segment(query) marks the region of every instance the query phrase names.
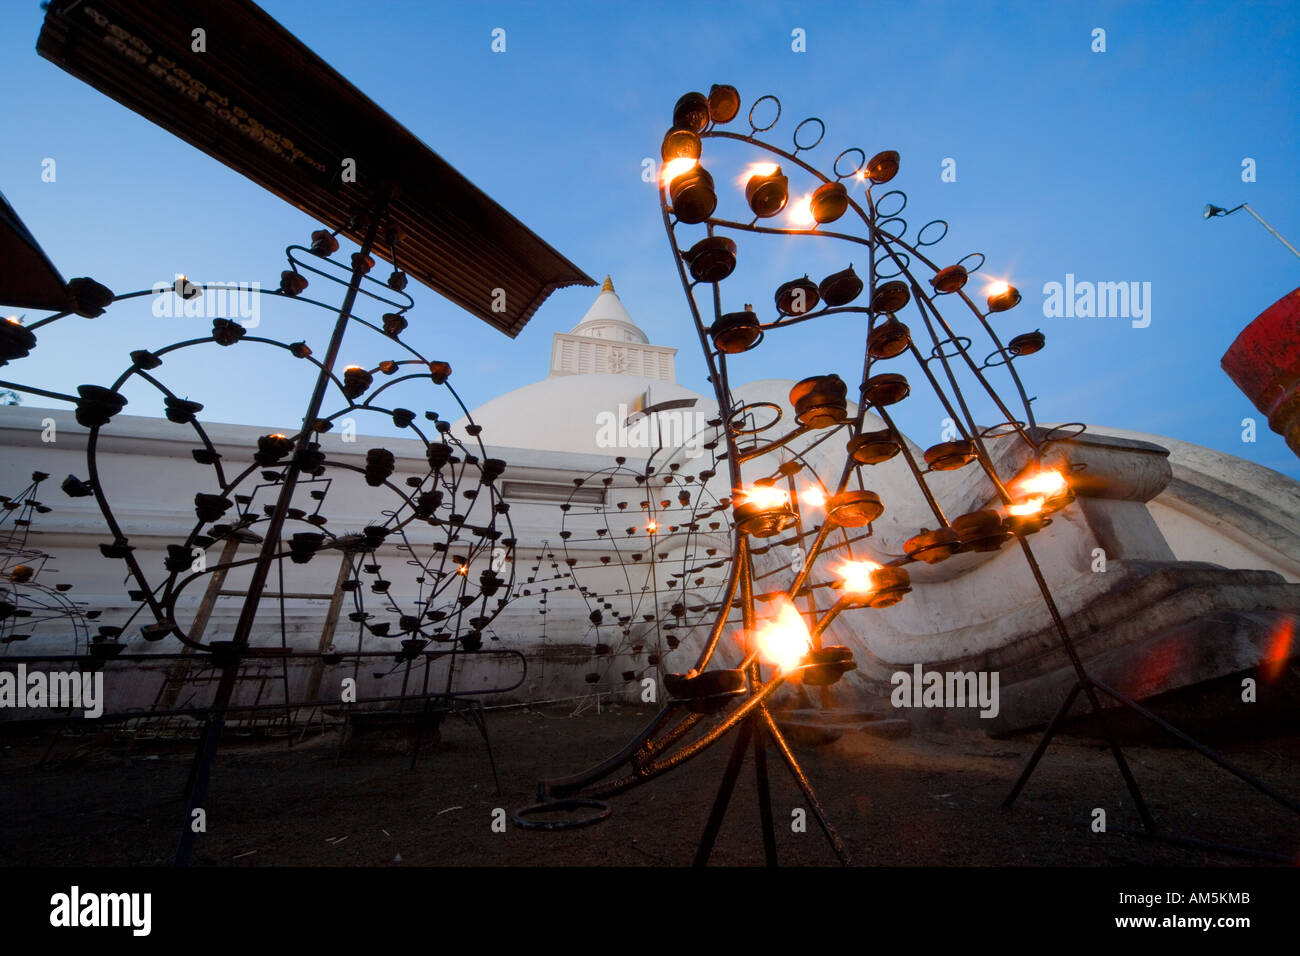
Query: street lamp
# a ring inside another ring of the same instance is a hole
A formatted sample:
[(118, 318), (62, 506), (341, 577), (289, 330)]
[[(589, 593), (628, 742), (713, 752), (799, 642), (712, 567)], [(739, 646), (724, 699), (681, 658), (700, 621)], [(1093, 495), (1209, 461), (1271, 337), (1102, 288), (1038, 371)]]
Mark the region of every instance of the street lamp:
[(1203, 210), (1203, 219), (1211, 219), (1231, 215), (1244, 208), (1252, 216), (1295, 255), (1300, 259), (1300, 252), (1255, 211), (1248, 203), (1243, 203), (1231, 209), (1226, 209), (1210, 204), (1206, 204)]

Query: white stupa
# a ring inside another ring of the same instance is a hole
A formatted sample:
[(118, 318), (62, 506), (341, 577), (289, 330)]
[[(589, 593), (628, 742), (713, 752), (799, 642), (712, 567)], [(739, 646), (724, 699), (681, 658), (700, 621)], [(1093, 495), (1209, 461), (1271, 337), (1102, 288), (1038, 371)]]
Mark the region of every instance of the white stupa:
[(710, 398), (676, 384), (675, 365), (676, 348), (651, 344), (645, 332), (636, 324), (616, 293), (611, 277), (607, 276), (597, 297), (582, 319), (568, 333), (554, 332), (549, 376), (495, 398), (473, 411), (473, 417), (495, 447), (589, 454), (625, 454), (629, 457), (645, 457), (650, 449), (636, 447), (612, 448), (600, 423), (615, 420), (622, 422), (643, 410), (673, 402), (711, 418), (716, 407)]
[(674, 358), (677, 350), (670, 347), (651, 345), (647, 336), (633, 321), (615, 291), (611, 278), (607, 275), (598, 296), (580, 322), (568, 333), (554, 333), (550, 376), (606, 373), (638, 376), (675, 383)]

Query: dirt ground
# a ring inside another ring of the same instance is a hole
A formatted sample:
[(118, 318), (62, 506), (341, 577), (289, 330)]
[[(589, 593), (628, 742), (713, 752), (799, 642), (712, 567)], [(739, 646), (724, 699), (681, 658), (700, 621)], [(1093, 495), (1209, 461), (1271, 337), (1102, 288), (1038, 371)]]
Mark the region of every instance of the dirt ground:
[[(443, 725), (442, 738), (412, 769), (401, 750), (341, 753), (334, 732), (297, 743), (227, 739), (217, 759), (207, 809), (207, 833), (199, 835), (194, 862), (203, 866), (439, 866), (689, 865), (732, 739), (657, 780), (612, 799), (613, 816), (596, 826), (564, 832), (493, 830), (494, 811), (533, 803), (538, 779), (577, 772), (613, 753), (650, 719), (651, 711), (626, 707), (578, 716), (555, 705), (542, 711), (498, 710), (487, 715), (504, 793), (496, 795), (485, 750), (475, 728), (453, 717)], [(797, 752), (855, 863), (875, 865), (1258, 865), (1258, 861), (1137, 838), (1117, 831), (1138, 829), (1139, 821), (1108, 752), (1093, 741), (1065, 737), (1054, 744), (1014, 809), (998, 809), (1035, 739), (993, 740), (974, 733), (926, 733), (892, 741), (859, 734)], [(166, 865), (172, 861), (184, 811), (180, 798), (194, 746), (188, 741), (118, 740), (105, 736), (0, 741), (0, 863), (12, 866)], [(1294, 816), (1191, 752), (1137, 745), (1126, 751), (1155, 816), (1169, 831), (1294, 855), (1300, 839)], [(809, 812), (806, 832), (793, 832), (794, 810), (808, 806), (775, 755), (769, 752), (779, 855), (785, 865), (830, 865), (835, 860)], [(712, 862), (723, 866), (763, 863), (751, 760), (735, 792)], [(1290, 795), (1300, 794), (1300, 739), (1253, 740), (1222, 747), (1228, 756)], [(1093, 808), (1106, 809), (1107, 833), (1092, 832)]]

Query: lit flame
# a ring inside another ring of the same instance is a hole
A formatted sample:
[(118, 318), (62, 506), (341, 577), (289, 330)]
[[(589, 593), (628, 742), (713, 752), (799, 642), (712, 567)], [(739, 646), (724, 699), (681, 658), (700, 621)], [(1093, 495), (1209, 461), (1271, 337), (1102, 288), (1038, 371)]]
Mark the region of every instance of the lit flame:
[(662, 172), (662, 181), (665, 186), (670, 185), (675, 178), (698, 165), (698, 159), (687, 157), (678, 157), (664, 164)]
[(1007, 506), (1007, 514), (1014, 516), (1027, 516), (1039, 513), (1042, 509), (1045, 503), (1043, 498), (1039, 497), (1035, 497), (1023, 502), (1014, 503)]
[(285, 434), (278, 433), (274, 433), (268, 436), (268, 437), (272, 439), (278, 439), (282, 440), (286, 438)]
[(791, 670), (801, 663), (811, 648), (812, 644), (805, 621), (788, 598), (782, 598), (776, 615), (772, 620), (760, 623), (755, 633), (758, 650), (762, 657), (783, 671)]
[(774, 163), (762, 162), (764, 163), (753, 163), (746, 167), (736, 181), (741, 186), (747, 186), (750, 179), (756, 176), (769, 176), (778, 171), (780, 167)]
[(1059, 494), (1067, 489), (1068, 485), (1064, 477), (1059, 471), (1052, 469), (1045, 469), (1022, 479), (1017, 483), (1017, 487), (1022, 493), (1033, 496), (1050, 497)]
[(652, 534), (656, 533), (657, 529), (657, 522), (652, 521), (647, 524), (646, 530), (648, 534)]
[(1009, 291), (1010, 287), (1009, 283), (1001, 280), (998, 280), (991, 283), (986, 290), (986, 294), (990, 297), (997, 297), (1003, 295)]
[(17, 325), (22, 325), (20, 318), (16, 315), (11, 315), (6, 317), (6, 321), (12, 324)]
[(788, 206), (789, 220), (793, 226), (802, 228), (816, 225), (816, 221), (811, 208), (812, 196), (809, 192)]
[(457, 573), (460, 575), (467, 575), (468, 571), (467, 565), (459, 565)]
[(747, 489), (742, 489), (737, 494), (738, 504), (751, 504), (762, 510), (769, 510), (782, 508), (788, 504), (788, 493), (784, 490), (773, 486), (757, 485)]
[(818, 485), (809, 485), (802, 490), (799, 495), (800, 499), (805, 505), (815, 508), (821, 508), (825, 507), (826, 497), (825, 491)]
[(875, 587), (872, 577), (873, 572), (882, 569), (883, 565), (869, 560), (845, 560), (832, 570), (841, 577), (843, 590), (855, 594), (865, 594), (871, 592)]
[(364, 371), (361, 366), (355, 365), (350, 365), (345, 368), (345, 372), (356, 371)]
[(1287, 618), (1282, 620), (1273, 634), (1261, 666), (1262, 674), (1268, 682), (1275, 681), (1283, 675), (1290, 657), (1294, 634), (1294, 627), (1291, 619)]

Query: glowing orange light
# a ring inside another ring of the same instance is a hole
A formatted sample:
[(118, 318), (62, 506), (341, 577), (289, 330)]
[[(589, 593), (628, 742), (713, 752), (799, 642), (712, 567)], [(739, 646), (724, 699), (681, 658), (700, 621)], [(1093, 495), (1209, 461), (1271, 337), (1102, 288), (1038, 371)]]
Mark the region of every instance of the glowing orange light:
[(760, 624), (755, 633), (755, 637), (760, 655), (783, 671), (791, 670), (801, 663), (812, 646), (806, 623), (803, 618), (788, 598), (782, 598), (775, 617)]
[(1266, 651), (1261, 670), (1266, 681), (1272, 682), (1281, 677), (1284, 672), (1291, 653), (1294, 635), (1294, 626), (1292, 620), (1288, 618), (1282, 621), (1274, 633)]
[(664, 164), (662, 172), (662, 181), (665, 186), (671, 184), (672, 180), (698, 165), (698, 159), (687, 157), (678, 157)]
[(1052, 469), (1045, 469), (1022, 479), (1017, 483), (1017, 487), (1022, 493), (1033, 496), (1050, 497), (1066, 490), (1068, 486), (1066, 479), (1059, 471)]
[(986, 289), (986, 295), (993, 297), (1001, 296), (1009, 291), (1010, 285), (1006, 281), (996, 280), (989, 285)]
[(742, 187), (746, 186), (751, 178), (755, 176), (769, 176), (778, 170), (779, 166), (774, 163), (762, 162), (760, 163), (752, 163), (746, 167), (737, 179), (737, 184)]
[(457, 573), (461, 575), (467, 575), (468, 571), (468, 567), (465, 565), (460, 565), (458, 569)]
[(12, 324), (17, 325), (21, 325), (21, 321), (19, 317), (15, 315), (11, 315), (6, 317), (6, 321)]
[(647, 533), (652, 534), (656, 533), (657, 529), (657, 523), (651, 520), (646, 527)]
[(345, 372), (350, 371), (363, 371), (362, 367), (357, 365), (350, 365), (345, 367)]
[(788, 493), (784, 490), (773, 486), (757, 485), (747, 489), (743, 489), (737, 492), (738, 503), (745, 504), (750, 504), (762, 510), (768, 510), (781, 508), (787, 505), (789, 501)]
[(1014, 516), (1024, 516), (1033, 515), (1041, 512), (1045, 502), (1043, 498), (1039, 497), (1035, 497), (1022, 502), (1015, 503), (1008, 505), (1006, 509), (1008, 514)]
[(269, 437), (275, 439), (284, 439), (287, 437), (283, 434), (279, 433), (274, 433), (268, 436)]
[(816, 225), (816, 220), (812, 212), (811, 205), (812, 194), (808, 193), (789, 205), (788, 210), (789, 220), (792, 225), (802, 228)]
[(868, 560), (845, 560), (832, 570), (841, 578), (844, 591), (856, 594), (865, 594), (871, 592), (875, 587), (872, 577), (872, 573), (883, 568), (881, 564)]
[(815, 508), (823, 508), (826, 501), (826, 495), (824, 490), (818, 485), (809, 485), (802, 490), (799, 496), (801, 501), (806, 505)]

